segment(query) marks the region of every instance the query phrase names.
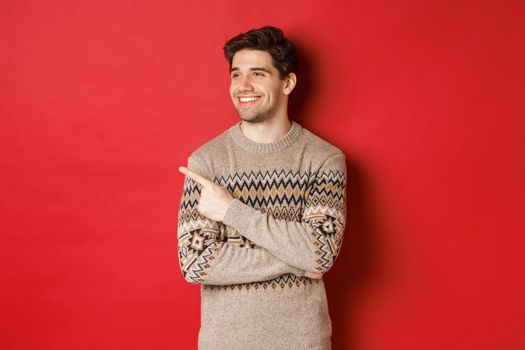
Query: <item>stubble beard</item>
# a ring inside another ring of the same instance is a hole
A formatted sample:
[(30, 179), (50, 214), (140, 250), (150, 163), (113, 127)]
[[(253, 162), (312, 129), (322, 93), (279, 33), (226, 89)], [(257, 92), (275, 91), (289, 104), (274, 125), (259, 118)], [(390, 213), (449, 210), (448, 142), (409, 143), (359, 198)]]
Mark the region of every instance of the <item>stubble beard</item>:
[(237, 111), (238, 115), (242, 121), (245, 121), (251, 123), (260, 123), (268, 120), (271, 119), (274, 114), (274, 110), (272, 109), (265, 110), (261, 111), (257, 111), (254, 113), (250, 113), (249, 111), (245, 112), (242, 112), (238, 107)]
[(251, 123), (260, 123), (265, 121), (269, 119), (268, 113), (257, 113), (253, 115), (247, 115), (242, 113), (238, 111), (238, 114), (241, 120), (244, 121)]

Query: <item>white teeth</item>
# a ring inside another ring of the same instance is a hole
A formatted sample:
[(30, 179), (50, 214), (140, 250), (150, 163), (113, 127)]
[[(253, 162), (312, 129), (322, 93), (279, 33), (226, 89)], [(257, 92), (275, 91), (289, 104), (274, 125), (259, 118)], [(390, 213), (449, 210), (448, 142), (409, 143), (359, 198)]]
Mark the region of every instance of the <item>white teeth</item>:
[(257, 97), (241, 97), (240, 100), (240, 102), (252, 102), (257, 100), (259, 98)]

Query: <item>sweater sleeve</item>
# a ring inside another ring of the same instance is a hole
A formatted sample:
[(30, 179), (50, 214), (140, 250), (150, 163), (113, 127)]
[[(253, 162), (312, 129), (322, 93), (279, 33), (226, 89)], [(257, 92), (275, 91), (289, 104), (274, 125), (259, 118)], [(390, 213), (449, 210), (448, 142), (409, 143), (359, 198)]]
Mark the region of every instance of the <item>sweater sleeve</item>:
[[(252, 247), (248, 244), (230, 243), (225, 239), (220, 237), (225, 228), (223, 224), (209, 219), (201, 215), (197, 210), (202, 186), (187, 176), (184, 181), (184, 187), (178, 215), (178, 252), (180, 267), (183, 275), (187, 282), (192, 283), (219, 285), (227, 285), (269, 280), (287, 273), (303, 276), (305, 271), (290, 265), (279, 259), (263, 247)], [(201, 159), (193, 154), (188, 160), (188, 168), (209, 179), (213, 178)]]
[(346, 166), (344, 153), (339, 152), (325, 161), (308, 187), (302, 219), (300, 222), (277, 219), (250, 206), (237, 199), (232, 202), (227, 211), (223, 222), (239, 231), (242, 236), (267, 249), (278, 258), (291, 265), (306, 271), (324, 273), (328, 271), (334, 263), (341, 247), (345, 225), (346, 211), (345, 189), (346, 185)]

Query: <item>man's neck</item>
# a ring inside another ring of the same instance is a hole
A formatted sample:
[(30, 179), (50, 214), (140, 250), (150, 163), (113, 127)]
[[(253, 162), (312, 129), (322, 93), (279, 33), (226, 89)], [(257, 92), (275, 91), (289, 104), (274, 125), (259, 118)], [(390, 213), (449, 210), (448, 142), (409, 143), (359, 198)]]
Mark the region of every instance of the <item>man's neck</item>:
[(292, 122), (287, 118), (282, 118), (269, 120), (264, 122), (256, 123), (251, 123), (246, 121), (242, 121), (240, 126), (243, 134), (249, 139), (255, 142), (260, 143), (271, 143), (277, 140), (288, 132), (292, 126)]

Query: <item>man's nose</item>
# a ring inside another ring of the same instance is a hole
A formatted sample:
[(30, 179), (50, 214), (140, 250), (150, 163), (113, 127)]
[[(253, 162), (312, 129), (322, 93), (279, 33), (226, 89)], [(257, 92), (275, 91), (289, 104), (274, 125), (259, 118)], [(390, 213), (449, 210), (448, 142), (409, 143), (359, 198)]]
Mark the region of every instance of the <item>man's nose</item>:
[(238, 90), (242, 92), (243, 91), (251, 91), (253, 88), (250, 81), (248, 76), (245, 76), (240, 79), (238, 87)]

